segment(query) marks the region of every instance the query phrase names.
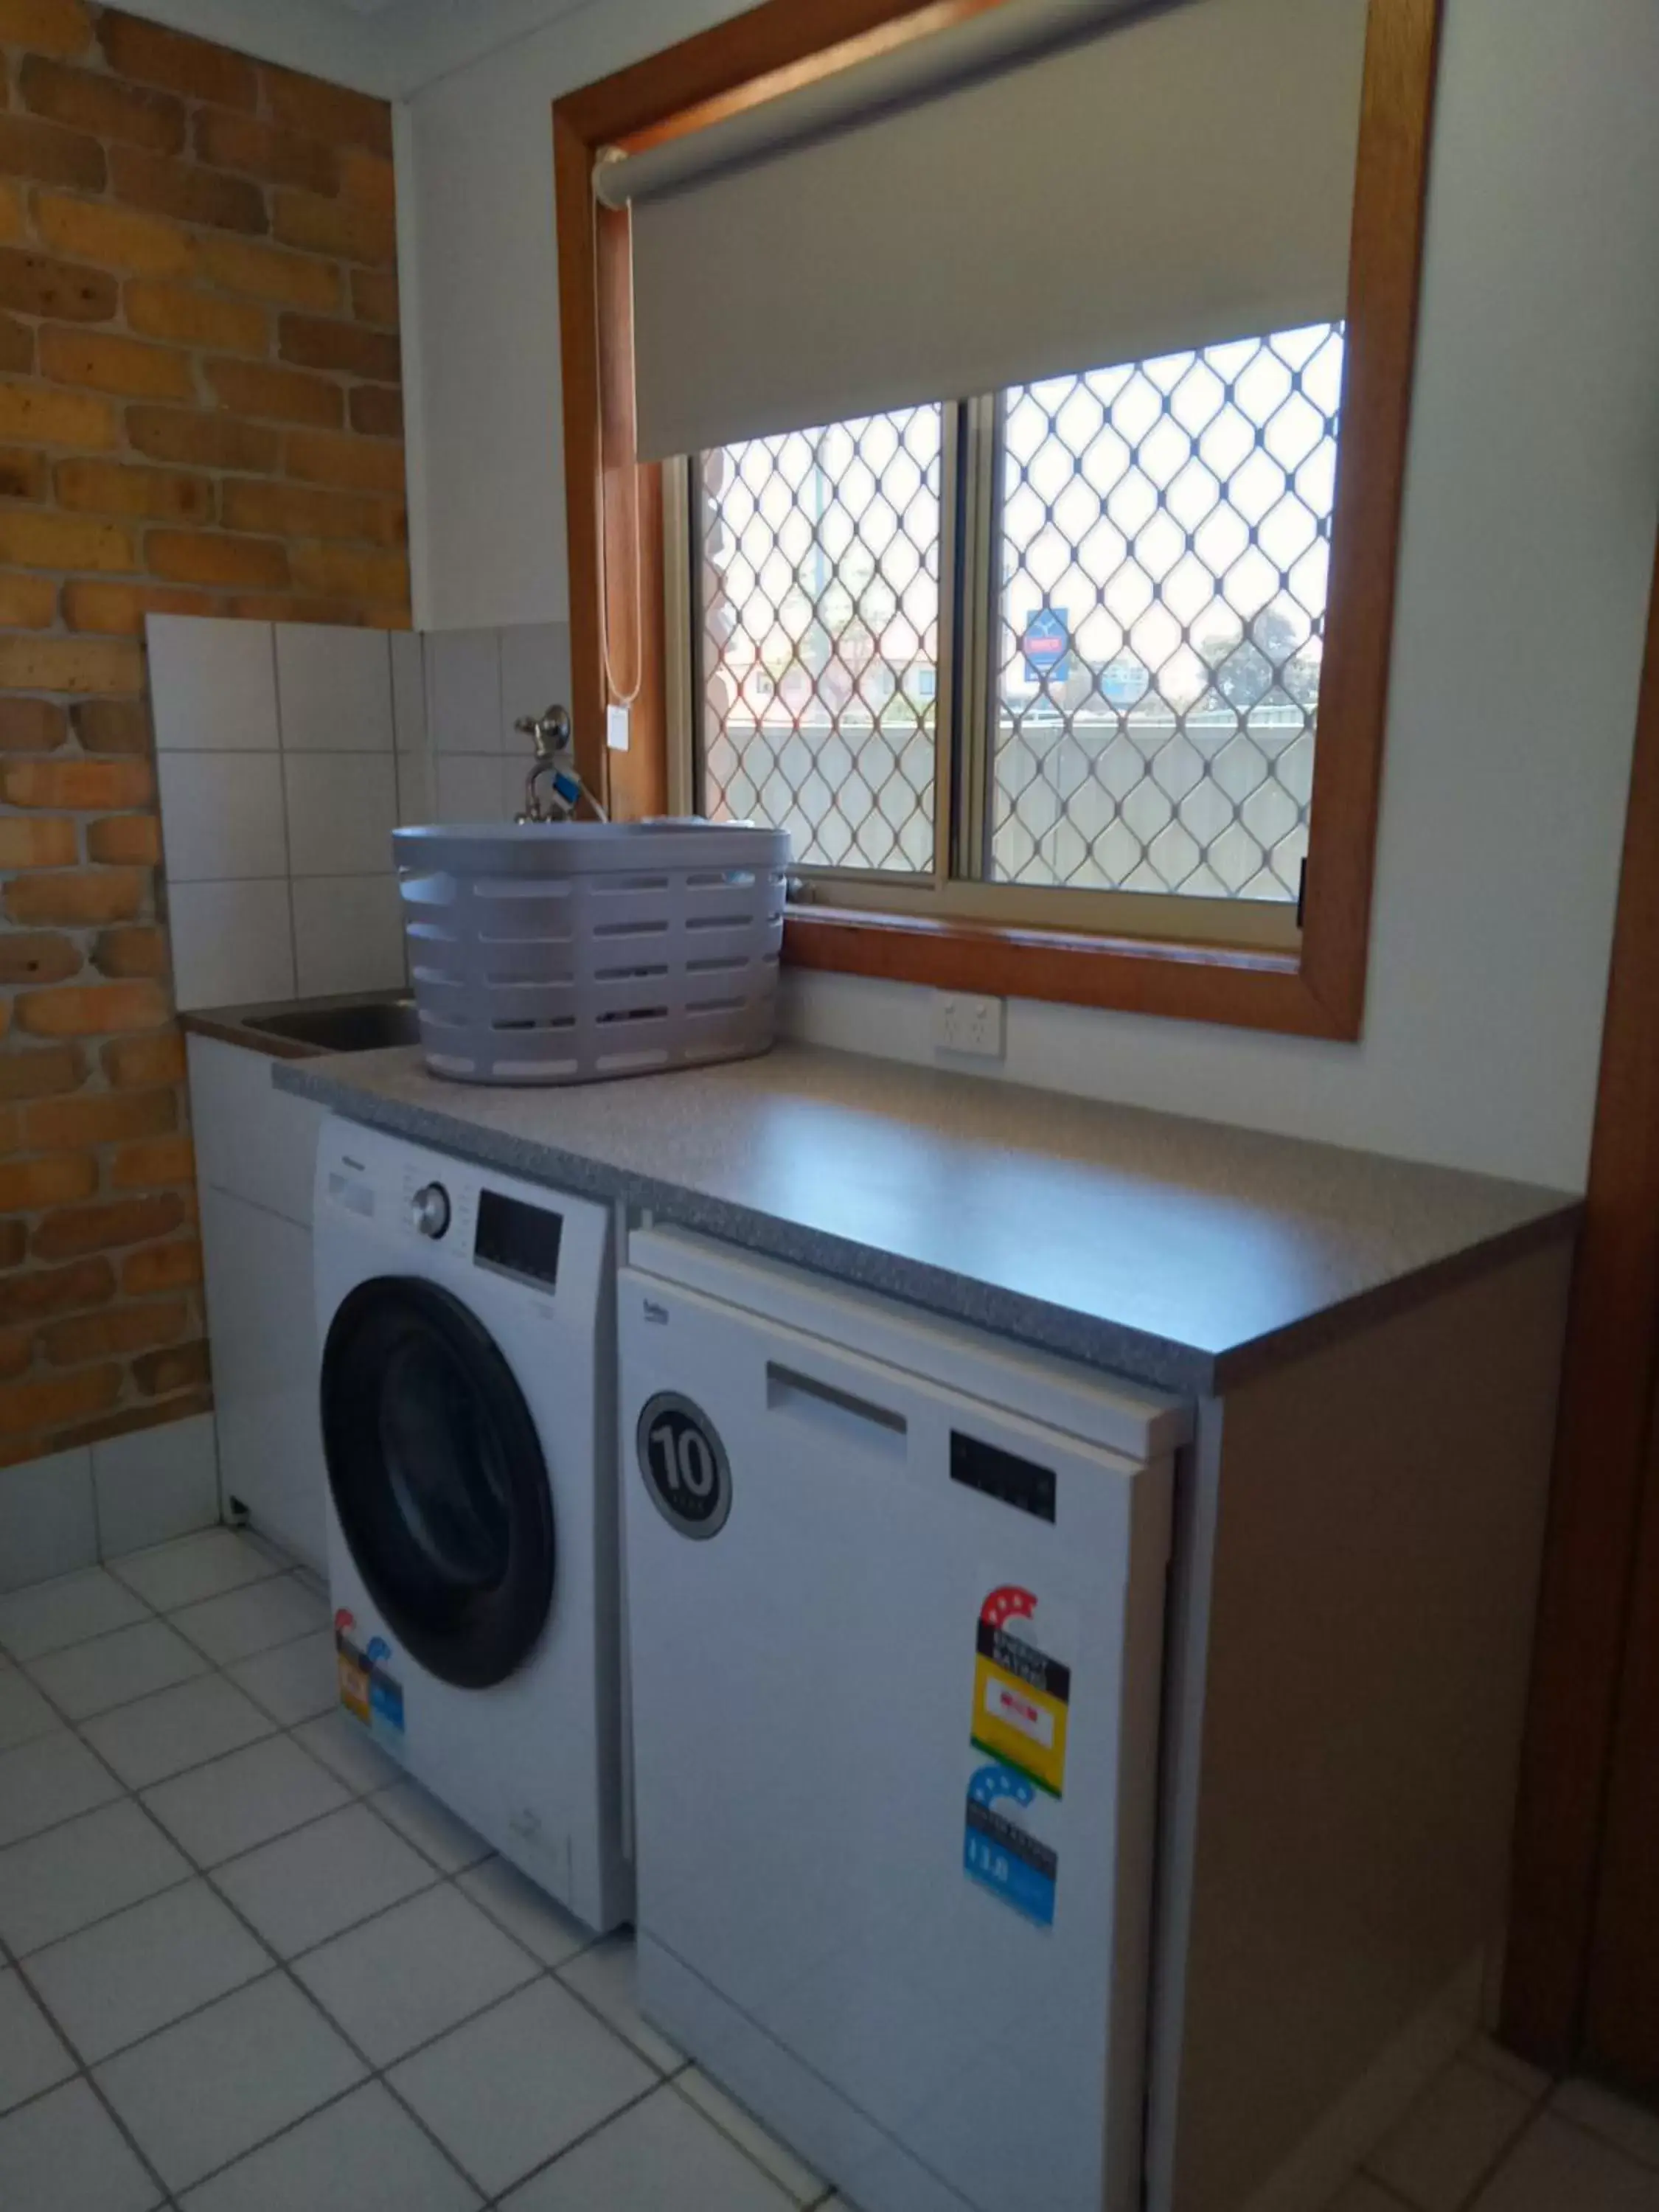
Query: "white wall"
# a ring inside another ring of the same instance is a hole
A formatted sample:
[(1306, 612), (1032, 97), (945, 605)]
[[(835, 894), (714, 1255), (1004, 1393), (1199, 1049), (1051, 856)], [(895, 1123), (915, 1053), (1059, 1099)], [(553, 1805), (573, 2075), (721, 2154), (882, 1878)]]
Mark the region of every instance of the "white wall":
[[(1659, 261), (1651, 246), (1659, 191), (1659, 10), (1648, 0), (1449, 0), (1399, 599), (1367, 1035), (1355, 1048), (1021, 1004), (1010, 1007), (1007, 1074), (1018, 1079), (1575, 1187), (1584, 1176), (1659, 483)], [(568, 616), (549, 104), (555, 96), (726, 13), (720, 0), (600, 1), (416, 94), (409, 118), (414, 219), (403, 240), (419, 309), (405, 335), (423, 430), (416, 518), (425, 594), (417, 618), (440, 627), (536, 622)], [(800, 976), (791, 988), (791, 1022), (801, 1033), (916, 1058), (929, 1058), (927, 995), (902, 987)]]
[(400, 198), (400, 264), (411, 261), (416, 317), (405, 313), (405, 378), (414, 378), (422, 453), (411, 474), (411, 528), (422, 541), (415, 619), (420, 627), (479, 627), (568, 618), (550, 107), (557, 97), (733, 12), (722, 0), (594, 0), (592, 3), (414, 95), (400, 144), (410, 148), (414, 174)]

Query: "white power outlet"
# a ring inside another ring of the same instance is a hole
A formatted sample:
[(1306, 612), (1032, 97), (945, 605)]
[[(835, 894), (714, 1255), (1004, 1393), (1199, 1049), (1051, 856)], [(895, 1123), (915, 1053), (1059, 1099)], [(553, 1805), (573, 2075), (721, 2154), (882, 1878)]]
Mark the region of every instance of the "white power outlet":
[(933, 1032), (935, 1048), (963, 1055), (999, 1060), (1004, 1058), (1006, 1002), (1000, 998), (977, 994), (937, 991), (933, 997)]

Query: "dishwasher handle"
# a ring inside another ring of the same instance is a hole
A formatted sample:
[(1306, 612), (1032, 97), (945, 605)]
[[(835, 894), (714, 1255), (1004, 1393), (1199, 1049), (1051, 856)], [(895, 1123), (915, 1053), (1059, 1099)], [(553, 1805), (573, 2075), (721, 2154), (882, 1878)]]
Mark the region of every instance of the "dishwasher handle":
[(839, 1439), (857, 1442), (867, 1449), (902, 1462), (908, 1455), (908, 1424), (904, 1415), (877, 1401), (779, 1362), (769, 1361), (765, 1370), (768, 1412), (786, 1414)]

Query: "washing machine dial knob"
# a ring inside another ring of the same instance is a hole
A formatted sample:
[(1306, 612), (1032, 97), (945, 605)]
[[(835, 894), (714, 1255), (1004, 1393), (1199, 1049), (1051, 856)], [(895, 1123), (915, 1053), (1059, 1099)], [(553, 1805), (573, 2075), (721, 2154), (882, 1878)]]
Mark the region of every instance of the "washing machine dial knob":
[(448, 1194), (443, 1186), (434, 1182), (423, 1187), (415, 1195), (410, 1203), (410, 1216), (413, 1226), (423, 1237), (435, 1240), (442, 1237), (450, 1225), (452, 1212)]

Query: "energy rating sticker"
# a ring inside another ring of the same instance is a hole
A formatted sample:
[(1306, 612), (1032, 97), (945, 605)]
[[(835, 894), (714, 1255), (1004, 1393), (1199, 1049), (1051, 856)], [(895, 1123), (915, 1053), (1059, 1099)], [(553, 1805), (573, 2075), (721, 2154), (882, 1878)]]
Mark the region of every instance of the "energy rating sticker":
[(351, 1641), (349, 1632), (355, 1626), (355, 1616), (343, 1607), (335, 1613), (335, 1634), (340, 1704), (365, 1726), (370, 1725), (368, 1664), (366, 1654)]
[(1024, 1777), (1002, 1765), (987, 1765), (974, 1775), (968, 1790), (963, 1864), (967, 1875), (1036, 1924), (1050, 1928), (1054, 1917), (1058, 1861), (1056, 1852), (999, 1807), (1010, 1802), (1023, 1810), (1033, 1805), (1036, 1792)]
[(1055, 1644), (1069, 1644), (1069, 1617), (1062, 1609), (1041, 1606), (1032, 1592), (1006, 1584), (991, 1592), (981, 1609), (977, 1628), (971, 1740), (976, 1748), (1003, 1761), (1057, 1799), (1063, 1794), (1072, 1668), (1049, 1648)]
[(401, 1738), (404, 1732), (404, 1706), (402, 1686), (387, 1671), (386, 1662), (392, 1655), (386, 1638), (376, 1636), (363, 1650), (352, 1639), (356, 1617), (348, 1609), (339, 1608), (333, 1616), (340, 1704), (364, 1725), (372, 1729), (377, 1724)]

